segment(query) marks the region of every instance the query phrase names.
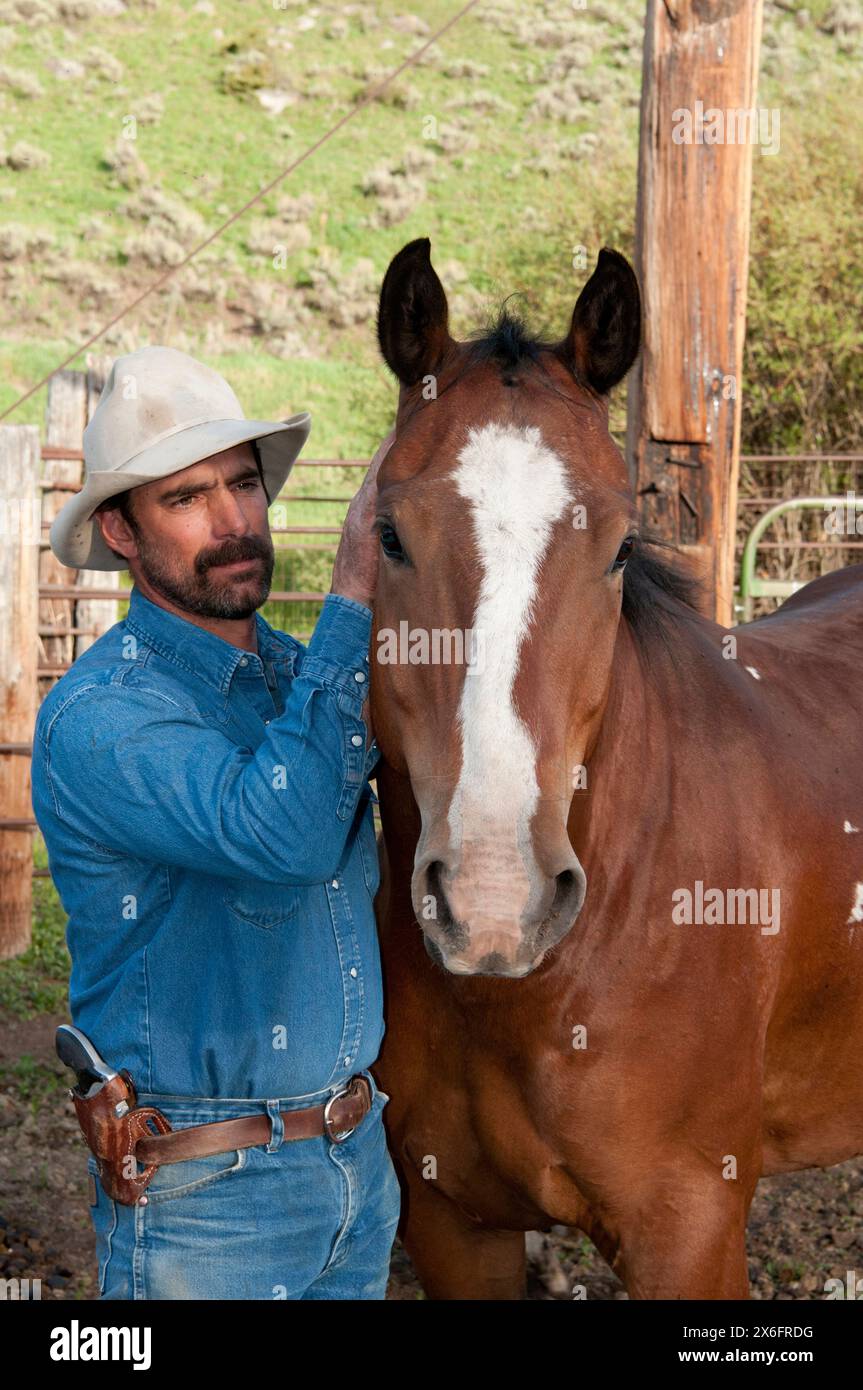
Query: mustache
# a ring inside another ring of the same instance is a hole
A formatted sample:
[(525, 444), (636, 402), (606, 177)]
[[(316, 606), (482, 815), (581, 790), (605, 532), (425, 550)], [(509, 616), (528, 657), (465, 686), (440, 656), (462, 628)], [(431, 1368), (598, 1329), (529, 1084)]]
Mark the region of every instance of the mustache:
[(216, 566), (242, 560), (260, 559), (268, 563), (270, 556), (270, 547), (264, 539), (257, 537), (245, 537), (226, 543), (214, 551), (201, 552), (196, 559), (195, 567), (198, 574), (204, 574), (210, 569)]

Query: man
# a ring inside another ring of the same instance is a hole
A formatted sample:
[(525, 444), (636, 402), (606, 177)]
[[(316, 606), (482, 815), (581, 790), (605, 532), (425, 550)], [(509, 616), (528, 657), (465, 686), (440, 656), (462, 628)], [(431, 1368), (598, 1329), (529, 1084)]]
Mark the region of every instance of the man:
[[(269, 593), (274, 561), (267, 513), (310, 432), (307, 412), (278, 423), (247, 420), (227, 381), (183, 352), (152, 346), (116, 360), (84, 439), (86, 482), (51, 527), (51, 548), (67, 566), (130, 570), (134, 583), (128, 615), (80, 657), (42, 703), (34, 737), (33, 800), (68, 923), (72, 1021), (112, 1070), (127, 1069), (136, 1090), (91, 1135), (90, 1188), (101, 1297), (125, 1299), (383, 1299), (400, 1198), (382, 1124), (385, 1097), (370, 1075), (383, 1035), (380, 965), (372, 903), (379, 877), (368, 775), (378, 756), (367, 721), (368, 655), (377, 554), (373, 533), (377, 470), (393, 436), (383, 443), (347, 516), (329, 594), (308, 647), (269, 626), (256, 612)], [(107, 1131), (125, 1151), (124, 1166), (104, 1158)], [(137, 1107), (155, 1107), (161, 1118), (149, 1125)]]

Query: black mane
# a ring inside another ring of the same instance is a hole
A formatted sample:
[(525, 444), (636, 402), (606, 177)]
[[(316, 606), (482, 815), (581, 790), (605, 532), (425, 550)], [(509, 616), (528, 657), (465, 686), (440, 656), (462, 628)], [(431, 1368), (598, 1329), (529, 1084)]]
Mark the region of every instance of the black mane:
[(668, 622), (680, 617), (680, 605), (684, 606), (694, 617), (700, 613), (703, 585), (699, 579), (678, 567), (675, 562), (678, 552), (672, 544), (643, 536), (638, 540), (624, 571), (623, 586), (622, 615), (638, 640), (643, 643), (657, 637), (668, 640)]
[(505, 301), (496, 317), (486, 328), (478, 330), (468, 338), (468, 352), (460, 373), (483, 363), (494, 362), (500, 367), (504, 375), (515, 372), (523, 366), (537, 364), (542, 353), (558, 346), (557, 342), (536, 337), (529, 331), (525, 321), (520, 315), (509, 310)]

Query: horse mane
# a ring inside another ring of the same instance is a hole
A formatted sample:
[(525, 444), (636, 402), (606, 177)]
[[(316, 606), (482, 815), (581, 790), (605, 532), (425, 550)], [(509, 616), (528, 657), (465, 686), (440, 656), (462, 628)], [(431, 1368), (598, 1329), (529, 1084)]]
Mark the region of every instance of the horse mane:
[(538, 337), (530, 331), (524, 318), (508, 308), (509, 297), (500, 308), (497, 314), (485, 327), (475, 331), (467, 340), (467, 353), (457, 375), (456, 380), (468, 370), (480, 364), (492, 361), (501, 367), (503, 372), (513, 372), (526, 365), (539, 365), (542, 353), (553, 349), (559, 345), (557, 341)]
[(682, 570), (675, 562), (678, 552), (672, 544), (647, 536), (638, 540), (623, 573), (622, 616), (641, 645), (646, 645), (657, 637), (669, 644), (669, 627), (682, 616), (699, 617), (703, 586), (702, 582), (692, 574)]

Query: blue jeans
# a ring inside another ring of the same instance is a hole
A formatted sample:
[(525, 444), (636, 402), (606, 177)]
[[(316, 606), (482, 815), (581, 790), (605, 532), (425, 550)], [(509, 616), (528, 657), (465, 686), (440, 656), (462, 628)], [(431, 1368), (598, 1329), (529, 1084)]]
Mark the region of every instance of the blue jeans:
[(159, 1167), (146, 1191), (147, 1203), (127, 1206), (106, 1197), (98, 1178), (95, 1159), (87, 1159), (97, 1195), (91, 1213), (96, 1233), (99, 1287), (101, 1299), (183, 1300), (384, 1299), (400, 1206), (400, 1190), (386, 1143), (382, 1112), (389, 1098), (366, 1072), (374, 1090), (372, 1107), (352, 1134), (338, 1145), (324, 1137), (285, 1141), (278, 1111), (302, 1108), (326, 1100), (333, 1089), (312, 1096), (264, 1101), (138, 1095), (140, 1105), (155, 1104), (175, 1129), (263, 1112), (271, 1116), (271, 1141), (267, 1144)]

